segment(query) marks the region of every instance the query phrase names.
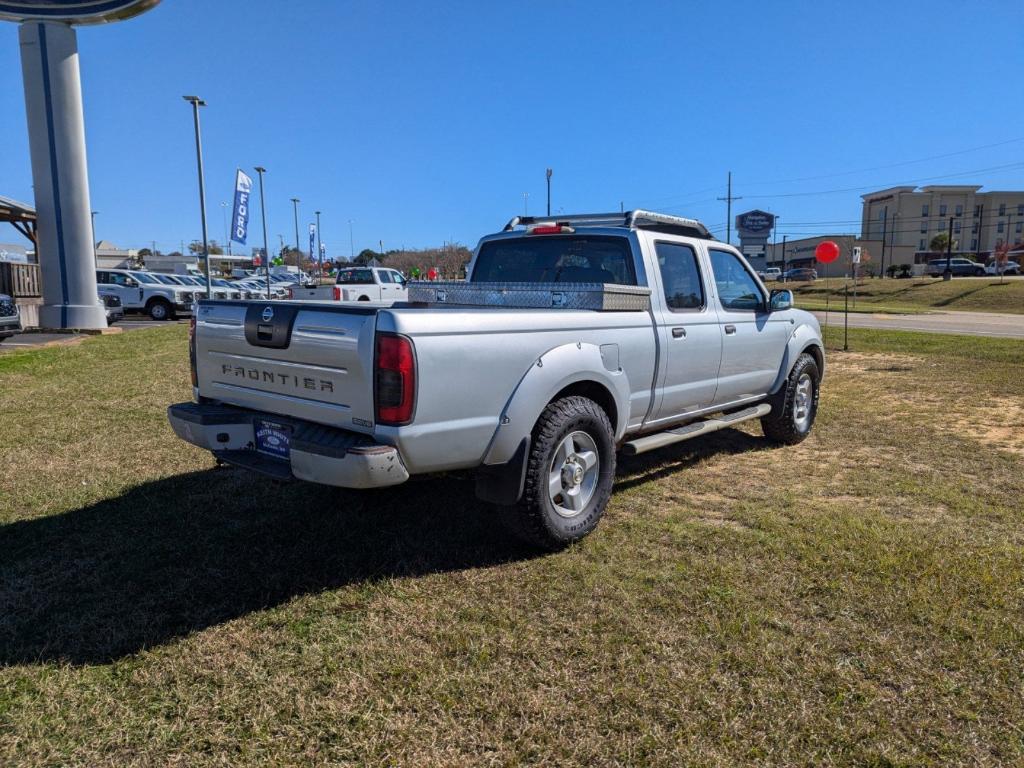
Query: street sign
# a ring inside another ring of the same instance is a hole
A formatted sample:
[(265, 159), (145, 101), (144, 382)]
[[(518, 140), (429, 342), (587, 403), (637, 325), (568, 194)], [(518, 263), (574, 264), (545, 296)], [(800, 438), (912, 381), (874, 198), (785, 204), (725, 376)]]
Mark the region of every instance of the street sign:
[(862, 251), (861, 247), (853, 247), (851, 260), (853, 264), (861, 264), (861, 259)]

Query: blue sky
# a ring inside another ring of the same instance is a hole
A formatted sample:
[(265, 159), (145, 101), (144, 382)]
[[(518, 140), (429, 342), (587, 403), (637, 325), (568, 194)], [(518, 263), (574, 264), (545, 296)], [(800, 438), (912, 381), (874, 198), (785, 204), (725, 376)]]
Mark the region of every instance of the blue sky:
[[(734, 172), (734, 213), (757, 206), (781, 215), (780, 236), (831, 230), (805, 222), (836, 222), (835, 231), (858, 230), (860, 188), (902, 183), (976, 183), (1003, 189), (1024, 187), (1022, 7), (1019, 2), (955, 2), (629, 3), (607, 2), (449, 3), (233, 0), (164, 0), (155, 10), (128, 22), (79, 30), (92, 199), (98, 236), (126, 246), (175, 249), (200, 233), (190, 107), (180, 97), (195, 92), (210, 102), (202, 114), (211, 238), (224, 239), (220, 202), (230, 202), (234, 168), (265, 165), (270, 242), (295, 241), (290, 197), (299, 197), (302, 227), (319, 208), (329, 255), (348, 255), (350, 218), (356, 247), (426, 247), (452, 239), (469, 244), (523, 210), (526, 191), (530, 213), (544, 212), (544, 167), (553, 167), (553, 210), (591, 211), (646, 207), (697, 217), (713, 227), (725, 227), (725, 173)], [(32, 201), (16, 25), (0, 22), (0, 194)], [(249, 245), (261, 244), (257, 218)]]

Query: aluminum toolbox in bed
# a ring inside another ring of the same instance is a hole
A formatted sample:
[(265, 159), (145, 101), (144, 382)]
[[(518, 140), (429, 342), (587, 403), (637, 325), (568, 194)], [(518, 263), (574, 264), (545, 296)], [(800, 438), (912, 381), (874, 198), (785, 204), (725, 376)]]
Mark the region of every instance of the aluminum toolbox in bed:
[(486, 282), (474, 283), (453, 281), (445, 282), (432, 282), (421, 281), (408, 283), (408, 299), (411, 303), (519, 308), (555, 308), (604, 311), (649, 311), (651, 288), (616, 284), (588, 283), (524, 283), (512, 282), (490, 283)]

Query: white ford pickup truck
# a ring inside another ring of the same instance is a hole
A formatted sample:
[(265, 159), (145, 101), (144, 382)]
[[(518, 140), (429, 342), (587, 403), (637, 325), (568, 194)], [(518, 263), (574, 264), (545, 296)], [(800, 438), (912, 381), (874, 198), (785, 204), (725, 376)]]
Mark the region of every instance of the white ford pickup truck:
[(613, 490), (617, 453), (638, 454), (756, 418), (768, 439), (787, 445), (801, 441), (812, 431), (824, 367), (824, 349), (817, 319), (795, 308), (789, 290), (768, 291), (736, 249), (714, 240), (699, 221), (644, 211), (513, 219), (502, 232), (481, 239), (463, 282), (410, 284), (409, 301), (385, 307), (302, 302), (199, 301), (189, 347), (195, 400), (169, 407), (169, 420), (176, 434), (227, 462), (278, 477), (355, 488), (400, 484), (415, 474), (476, 469), (478, 497), (501, 506), (513, 530), (543, 547), (555, 549), (585, 536), (597, 526)]

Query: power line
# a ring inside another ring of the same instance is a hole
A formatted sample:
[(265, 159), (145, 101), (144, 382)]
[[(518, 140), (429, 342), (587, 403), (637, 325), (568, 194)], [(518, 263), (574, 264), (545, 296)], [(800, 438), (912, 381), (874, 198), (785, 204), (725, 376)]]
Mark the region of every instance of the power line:
[(839, 177), (909, 165), (966, 154), (973, 152), (1007, 145), (1024, 141), (1024, 136), (999, 142), (918, 159), (861, 169), (821, 175), (789, 179), (748, 182), (750, 186), (765, 184), (786, 183), (793, 183)]

